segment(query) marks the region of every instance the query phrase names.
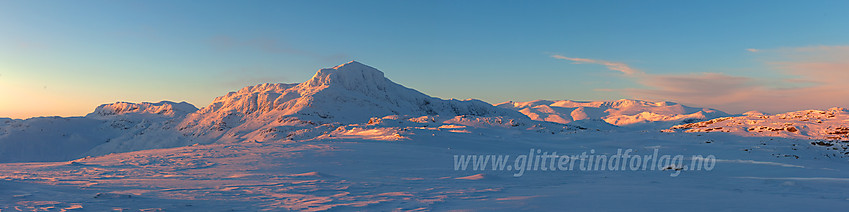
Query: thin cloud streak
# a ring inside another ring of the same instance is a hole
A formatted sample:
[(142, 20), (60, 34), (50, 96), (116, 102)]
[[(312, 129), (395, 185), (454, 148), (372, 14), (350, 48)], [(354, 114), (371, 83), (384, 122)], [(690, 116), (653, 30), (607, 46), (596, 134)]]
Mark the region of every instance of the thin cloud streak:
[(551, 57), (558, 59), (573, 61), (576, 64), (586, 63), (603, 65), (607, 67), (608, 69), (621, 72), (626, 75), (643, 74), (639, 71), (630, 67), (626, 64), (619, 62), (613, 62), (609, 61), (592, 59), (582, 58), (576, 58), (568, 57), (560, 55), (552, 55)]

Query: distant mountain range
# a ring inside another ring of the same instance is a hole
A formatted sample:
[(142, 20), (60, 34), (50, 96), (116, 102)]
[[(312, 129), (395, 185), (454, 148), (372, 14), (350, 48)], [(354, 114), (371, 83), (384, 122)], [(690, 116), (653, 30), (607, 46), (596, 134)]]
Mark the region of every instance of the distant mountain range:
[(501, 107), (519, 111), (534, 120), (562, 123), (569, 123), (584, 120), (602, 120), (608, 123), (619, 126), (664, 122), (672, 123), (686, 121), (701, 120), (729, 116), (724, 112), (712, 109), (688, 107), (683, 105), (671, 102), (656, 102), (622, 99), (614, 101), (577, 101), (565, 100), (555, 101), (539, 100), (527, 102), (507, 102), (495, 105)]
[(566, 100), (554, 101), (507, 102), (495, 105), (478, 100), (439, 99), (390, 81), (380, 70), (354, 61), (331, 68), (321, 69), (308, 81), (296, 84), (263, 84), (252, 86), (215, 98), (211, 104), (200, 109), (186, 102), (131, 103), (121, 102), (101, 105), (84, 117), (40, 117), (25, 120), (0, 118), (0, 162), (37, 161), (56, 161), (121, 152), (214, 143), (284, 141), (293, 141), (339, 137), (350, 137), (374, 140), (398, 140), (415, 133), (468, 133), (468, 128), (486, 128), (519, 130), (550, 134), (569, 133), (577, 130), (653, 129), (660, 130), (675, 126), (665, 131), (707, 132), (722, 131), (737, 133), (744, 132), (759, 136), (779, 136), (799, 138), (846, 139), (848, 117), (844, 108), (825, 111), (803, 111), (771, 116), (750, 116), (730, 117), (724, 112), (712, 109), (689, 107), (675, 103), (628, 100), (583, 102)]
[[(44, 117), (25, 119), (0, 119), (0, 162), (66, 160), (91, 155), (101, 155), (118, 152), (224, 142), (258, 142), (280, 140), (302, 140), (326, 136), (351, 134), (373, 139), (395, 139), (402, 128), (394, 127), (376, 134), (374, 130), (364, 134), (356, 130), (338, 131), (346, 126), (360, 124), (378, 126), (382, 120), (393, 120), (415, 124), (439, 122), (463, 123), (478, 126), (482, 125), (539, 126), (548, 124), (535, 122), (519, 112), (494, 106), (479, 100), (445, 100), (433, 97), (395, 83), (384, 77), (381, 71), (354, 61), (331, 68), (321, 69), (308, 81), (298, 84), (262, 84), (248, 87), (216, 98), (209, 106), (199, 109), (185, 102), (132, 103), (122, 102), (101, 105), (84, 117)], [(566, 128), (566, 125), (550, 125), (554, 128)]]

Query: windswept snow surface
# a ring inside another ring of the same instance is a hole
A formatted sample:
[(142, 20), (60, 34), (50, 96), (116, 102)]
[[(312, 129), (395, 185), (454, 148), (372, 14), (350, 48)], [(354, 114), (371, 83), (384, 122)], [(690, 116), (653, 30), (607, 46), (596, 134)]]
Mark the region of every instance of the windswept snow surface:
[[(410, 130), (406, 140), (378, 141), (355, 138), (333, 137), (309, 141), (215, 144), (122, 153), (65, 162), (0, 164), (0, 208), (5, 210), (46, 208), (53, 211), (76, 206), (89, 211), (120, 209), (134, 210), (157, 208), (170, 211), (351, 210), (387, 211), (392, 210), (559, 210), (565, 208), (578, 211), (614, 210), (619, 211), (834, 211), (849, 207), (849, 174), (845, 159), (833, 157), (831, 151), (799, 140), (740, 137), (728, 134), (586, 131), (555, 135), (524, 130), (461, 127), (454, 125)], [(650, 154), (657, 148), (661, 154), (716, 155), (715, 169), (684, 171), (674, 178), (671, 170), (567, 171), (525, 171), (523, 176), (515, 177), (516, 171), (454, 170), (454, 155), (527, 155), (530, 148), (570, 155), (593, 151), (599, 154), (615, 155), (619, 148), (636, 150), (633, 154)], [(451, 131), (461, 128), (469, 132)]]
[[(619, 211), (834, 211), (849, 208), (849, 171), (845, 154), (834, 145), (823, 145), (801, 137), (747, 136), (726, 133), (684, 132), (662, 128), (618, 127), (610, 124), (650, 122), (649, 127), (696, 118), (709, 118), (722, 112), (681, 106), (673, 103), (656, 103), (627, 100), (604, 103), (543, 102), (494, 106), (478, 100), (444, 100), (431, 97), (387, 80), (380, 71), (354, 61), (332, 68), (319, 70), (313, 78), (301, 84), (265, 84), (250, 86), (215, 99), (209, 106), (199, 109), (185, 103), (115, 103), (101, 106), (85, 117), (48, 117), (23, 120), (0, 119), (0, 161), (0, 171), (0, 211), (320, 211), (331, 210), (356, 211), (532, 210)], [(653, 165), (642, 170), (639, 163), (622, 163), (622, 167), (639, 166), (614, 170), (580, 170), (581, 164), (569, 169), (528, 168), (535, 159), (528, 154), (588, 155), (612, 157), (625, 150), (632, 155), (680, 155), (683, 166)], [(516, 112), (517, 108), (540, 110), (551, 107), (557, 116), (572, 107), (568, 124), (545, 121)], [(847, 120), (842, 109), (822, 114), (822, 122), (797, 120), (811, 125), (826, 124), (837, 126)], [(507, 156), (500, 170), (493, 169), (498, 163), (494, 159), (462, 166), (463, 158)], [(692, 156), (716, 158), (709, 170), (686, 167), (704, 160)]]
[(649, 101), (621, 99), (614, 101), (579, 101), (565, 100), (555, 101), (539, 100), (527, 102), (506, 102), (496, 105), (500, 107), (516, 110), (528, 116), (534, 120), (562, 123), (570, 123), (582, 120), (602, 120), (608, 123), (619, 126), (630, 126), (644, 124), (659, 124), (669, 126), (685, 121), (710, 119), (729, 115), (724, 112), (712, 109), (690, 107), (670, 102), (653, 102)]

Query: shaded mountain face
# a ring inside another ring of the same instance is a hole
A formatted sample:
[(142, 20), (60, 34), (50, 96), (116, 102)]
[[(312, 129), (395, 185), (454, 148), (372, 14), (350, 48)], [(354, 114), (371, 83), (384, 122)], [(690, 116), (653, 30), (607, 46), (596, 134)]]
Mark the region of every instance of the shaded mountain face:
[(572, 123), (576, 121), (593, 120), (600, 120), (618, 126), (629, 126), (654, 123), (669, 126), (683, 122), (709, 119), (729, 115), (724, 112), (712, 109), (688, 107), (683, 105), (671, 102), (657, 102), (624, 99), (615, 101), (590, 101), (586, 102), (566, 100), (556, 101), (539, 100), (527, 102), (508, 102), (497, 104), (498, 107), (516, 110), (528, 116), (533, 120), (546, 121), (558, 123)]

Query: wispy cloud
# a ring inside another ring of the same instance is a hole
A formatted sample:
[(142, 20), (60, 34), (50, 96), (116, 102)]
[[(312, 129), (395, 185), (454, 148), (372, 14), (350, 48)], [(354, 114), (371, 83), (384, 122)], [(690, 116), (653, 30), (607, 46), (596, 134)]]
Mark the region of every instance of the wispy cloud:
[(627, 78), (636, 82), (646, 88), (635, 88), (612, 90), (639, 99), (669, 100), (697, 106), (712, 107), (735, 113), (744, 112), (748, 110), (760, 110), (768, 112), (780, 112), (805, 109), (824, 109), (837, 106), (849, 107), (849, 83), (845, 83), (849, 76), (849, 46), (814, 46), (807, 47), (758, 50), (760, 58), (769, 72), (761, 77), (734, 76), (717, 72), (709, 73), (669, 74), (653, 74), (639, 72), (623, 63), (581, 58), (572, 58), (556, 55), (551, 57), (583, 63), (603, 64), (613, 71), (622, 67), (632, 71), (621, 71)]
[(760, 49), (750, 48), (749, 48), (745, 50), (751, 52), (756, 53), (761, 51)]
[(629, 75), (639, 74), (643, 72), (641, 72), (628, 66), (627, 64), (619, 62), (613, 62), (609, 61), (592, 59), (582, 58), (576, 58), (568, 57), (560, 55), (552, 55), (551, 57), (558, 59), (567, 60), (572, 61), (577, 64), (584, 63), (597, 64), (606, 66), (608, 69), (621, 72), (624, 74)]

